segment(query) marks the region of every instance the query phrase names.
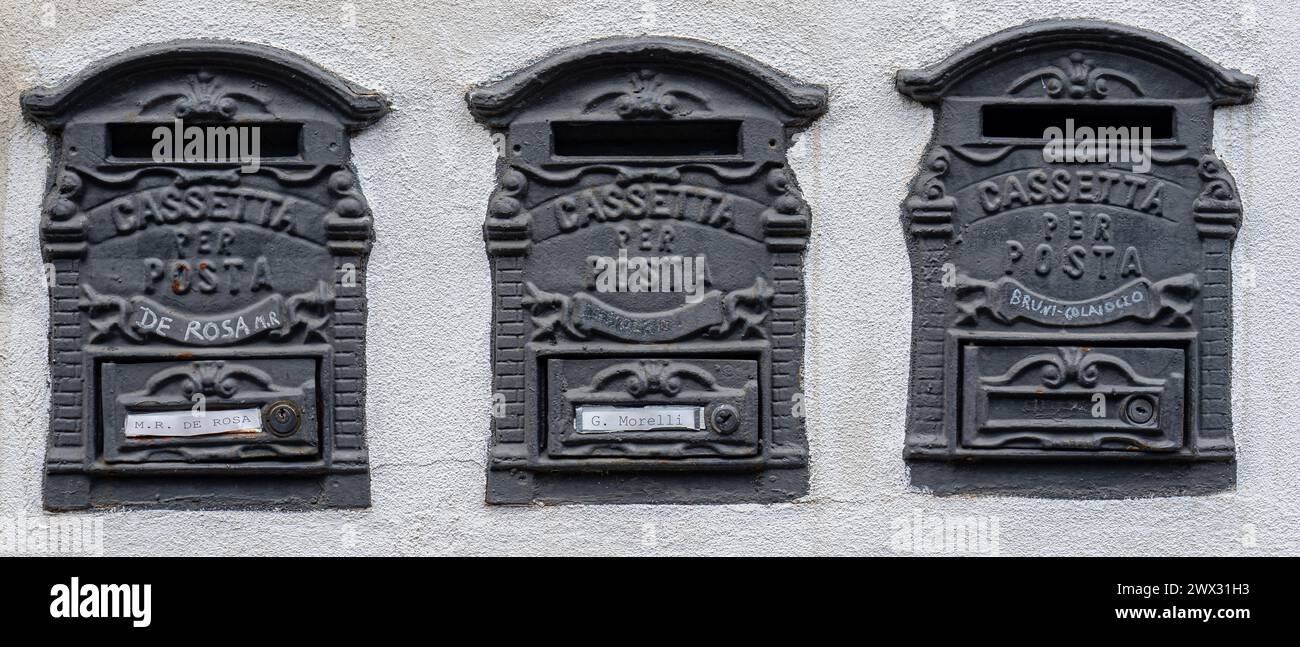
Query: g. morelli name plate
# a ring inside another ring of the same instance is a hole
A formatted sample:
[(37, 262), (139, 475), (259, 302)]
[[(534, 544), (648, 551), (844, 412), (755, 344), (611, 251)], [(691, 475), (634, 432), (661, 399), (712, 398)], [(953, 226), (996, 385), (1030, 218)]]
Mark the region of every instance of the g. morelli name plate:
[(699, 431), (704, 429), (704, 407), (659, 406), (649, 407), (606, 407), (580, 406), (575, 409), (575, 427), (579, 433), (610, 433), (628, 431), (650, 431), (672, 429), (692, 430)]
[(135, 49), (99, 62), (59, 88), (31, 90), (22, 96), (24, 113), (52, 132), (54, 166), (41, 224), (43, 251), (50, 270), (52, 403), (44, 504), (54, 510), (126, 505), (180, 507), (274, 506), (280, 508), (355, 507), (369, 505), (369, 480), (363, 432), (365, 273), (372, 219), (349, 163), (349, 134), (379, 119), (388, 109), (382, 97), (356, 88), (295, 55), (268, 47), (219, 41), (178, 41)]
[(990, 491), (1049, 496), (1124, 496), (1215, 491), (1232, 485), (1234, 448), (1230, 418), (1232, 297), (1230, 253), (1242, 214), (1235, 184), (1211, 146), (1214, 107), (1252, 100), (1255, 78), (1222, 67), (1158, 34), (1107, 23), (1051, 20), (1010, 29), (973, 44), (934, 67), (898, 73), (898, 90), (936, 107), (934, 135), (902, 212), (913, 270), (914, 333), (906, 449), (913, 482), (941, 492)]

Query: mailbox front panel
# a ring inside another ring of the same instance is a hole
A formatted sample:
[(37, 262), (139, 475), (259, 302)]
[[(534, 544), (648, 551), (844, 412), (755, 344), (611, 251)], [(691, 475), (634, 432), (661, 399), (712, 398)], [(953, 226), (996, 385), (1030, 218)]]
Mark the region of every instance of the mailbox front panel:
[[(1229, 397), (1231, 331), (1230, 250), (1241, 216), (1235, 185), (1211, 147), (1213, 106), (1251, 100), (1254, 78), (1216, 66), (1197, 54), (1156, 34), (1105, 23), (1058, 21), (1016, 27), (975, 44), (933, 68), (898, 73), (899, 91), (935, 106), (934, 137), (902, 211), (914, 274), (914, 334), (907, 446), (914, 482), (943, 491), (983, 489), (1051, 495), (1114, 496), (1205, 491), (1230, 486), (1233, 451)], [(1133, 473), (1125, 463), (1142, 463), (1145, 483), (1117, 488), (1105, 470)], [(1084, 472), (1104, 475), (1082, 485), (1071, 479)]]
[(601, 41), (565, 51), (468, 96), (472, 112), (492, 130), (502, 155), (484, 232), (494, 271), (494, 440), (488, 477), (488, 502), (712, 502), (787, 500), (807, 490), (806, 449), (797, 401), (802, 353), (802, 256), (810, 219), (784, 158), (791, 137), (824, 110), (825, 94), (737, 54), (693, 40), (638, 38)]
[(225, 42), (181, 41), (136, 49), (99, 63), (61, 88), (32, 90), (22, 97), (25, 113), (51, 131), (55, 163), (42, 225), (42, 240), (51, 280), (52, 421), (46, 480), (46, 505), (50, 510), (119, 505), (182, 507), (352, 507), (369, 505), (369, 484), (363, 432), (364, 272), (371, 217), (349, 163), (349, 135), (387, 111), (382, 97), (357, 90), (300, 58), (271, 48)]

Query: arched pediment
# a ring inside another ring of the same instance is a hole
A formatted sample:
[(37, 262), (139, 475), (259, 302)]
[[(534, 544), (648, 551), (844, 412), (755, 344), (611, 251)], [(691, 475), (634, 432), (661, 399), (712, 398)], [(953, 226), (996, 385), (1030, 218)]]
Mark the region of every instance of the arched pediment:
[(1256, 83), (1254, 76), (1220, 66), (1194, 50), (1172, 39), (1150, 31), (1107, 22), (1074, 20), (1053, 20), (1023, 24), (983, 38), (958, 51), (939, 63), (925, 68), (901, 70), (896, 77), (896, 84), (899, 91), (919, 101), (933, 102), (949, 94), (950, 90), (969, 77), (980, 74), (1010, 60), (1063, 50), (1080, 49), (1105, 51), (1141, 59), (1175, 71), (1199, 84), (1215, 105), (1247, 103), (1253, 99)]
[(354, 85), (298, 55), (273, 47), (242, 42), (195, 39), (153, 44), (127, 50), (88, 67), (71, 79), (55, 87), (36, 88), (23, 93), (21, 100), (22, 109), (32, 119), (47, 126), (58, 127), (102, 96), (118, 90), (123, 82), (145, 70), (151, 73), (174, 69), (198, 68), (244, 72), (259, 75), (310, 97), (337, 114), (344, 124), (352, 128), (361, 128), (382, 117), (389, 109), (383, 96)]
[(466, 95), (470, 110), (482, 122), (498, 127), (510, 120), (512, 115), (530, 99), (554, 83), (594, 69), (615, 66), (670, 66), (711, 77), (721, 77), (756, 94), (783, 116), (787, 126), (796, 127), (807, 124), (826, 110), (827, 94), (824, 88), (799, 82), (768, 66), (736, 52), (701, 41), (667, 37), (620, 37), (599, 40), (561, 50), (496, 82), (473, 89)]

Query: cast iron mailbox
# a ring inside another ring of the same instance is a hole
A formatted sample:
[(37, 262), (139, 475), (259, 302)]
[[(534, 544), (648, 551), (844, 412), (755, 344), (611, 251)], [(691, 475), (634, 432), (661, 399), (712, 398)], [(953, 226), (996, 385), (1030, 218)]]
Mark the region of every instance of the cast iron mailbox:
[(912, 461), (912, 481), (942, 490), (985, 488), (1032, 493), (1114, 494), (1195, 492), (1231, 484), (1233, 445), (1230, 423), (1231, 247), (1242, 216), (1235, 184), (1211, 147), (1214, 107), (1251, 101), (1255, 78), (1220, 67), (1180, 44), (1153, 33), (1105, 23), (1056, 20), (1013, 28), (973, 44), (935, 67), (898, 73), (898, 90), (937, 109), (933, 140), (902, 211), (913, 269), (914, 333), (906, 456)]
[(492, 267), (495, 300), (493, 363), (497, 404), (488, 478), (488, 502), (707, 502), (787, 500), (807, 492), (807, 461), (798, 390), (802, 351), (802, 258), (810, 217), (784, 158), (791, 137), (825, 110), (826, 94), (736, 53), (698, 41), (645, 37), (602, 40), (561, 52), (467, 95), (472, 114), (493, 131), (501, 156), (484, 232)]
[(382, 96), (360, 90), (293, 54), (262, 46), (215, 41), (180, 41), (135, 49), (105, 60), (59, 88), (28, 91), (21, 100), (25, 113), (51, 131), (55, 161), (41, 225), (43, 251), (51, 277), (51, 419), (44, 502), (52, 510), (117, 505), (192, 507), (267, 505), (310, 508), (368, 506), (369, 481), (363, 436), (364, 270), (372, 219), (349, 164), (349, 133), (369, 125), (388, 110)]

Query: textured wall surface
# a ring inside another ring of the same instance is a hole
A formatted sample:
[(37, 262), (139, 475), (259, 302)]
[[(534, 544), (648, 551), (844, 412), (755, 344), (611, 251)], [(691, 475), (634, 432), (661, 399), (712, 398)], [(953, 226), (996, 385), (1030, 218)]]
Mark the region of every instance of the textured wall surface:
[[(973, 518), (996, 530), (998, 553), (1007, 554), (1300, 554), (1300, 303), (1294, 280), (1300, 273), (1300, 217), (1292, 202), (1300, 193), (1296, 130), (1300, 121), (1300, 6), (1286, 0), (1028, 2), (1012, 0), (839, 2), (748, 0), (519, 0), (508, 2), (248, 1), (0, 0), (0, 518), (49, 521), (41, 509), (41, 475), (48, 417), (47, 306), (37, 228), (49, 161), (44, 135), (18, 115), (18, 91), (63, 80), (93, 61), (135, 45), (186, 37), (235, 38), (287, 48), (392, 99), (393, 113), (354, 140), (354, 160), (375, 216), (376, 238), (369, 277), (368, 427), (374, 507), (363, 512), (192, 512), (107, 510), (73, 516), (102, 519), (106, 555), (426, 554), (887, 554), (912, 551), (909, 524)], [(1163, 32), (1223, 64), (1260, 77), (1255, 104), (1217, 111), (1215, 145), (1237, 180), (1246, 215), (1235, 257), (1234, 415), (1238, 457), (1238, 489), (1213, 496), (1104, 501), (936, 497), (909, 487), (902, 453), (910, 324), (909, 273), (898, 207), (930, 134), (932, 114), (894, 91), (893, 72), (934, 62), (964, 43), (1014, 24), (1046, 17), (1100, 18)], [(494, 147), (466, 111), (462, 93), (559, 48), (599, 36), (645, 33), (696, 37), (731, 47), (831, 91), (830, 111), (795, 144), (791, 161), (813, 212), (813, 234), (807, 259), (808, 319), (804, 382), (812, 471), (811, 494), (783, 505), (487, 507), (483, 502), (490, 404), (488, 266), (480, 231), (493, 181)]]

